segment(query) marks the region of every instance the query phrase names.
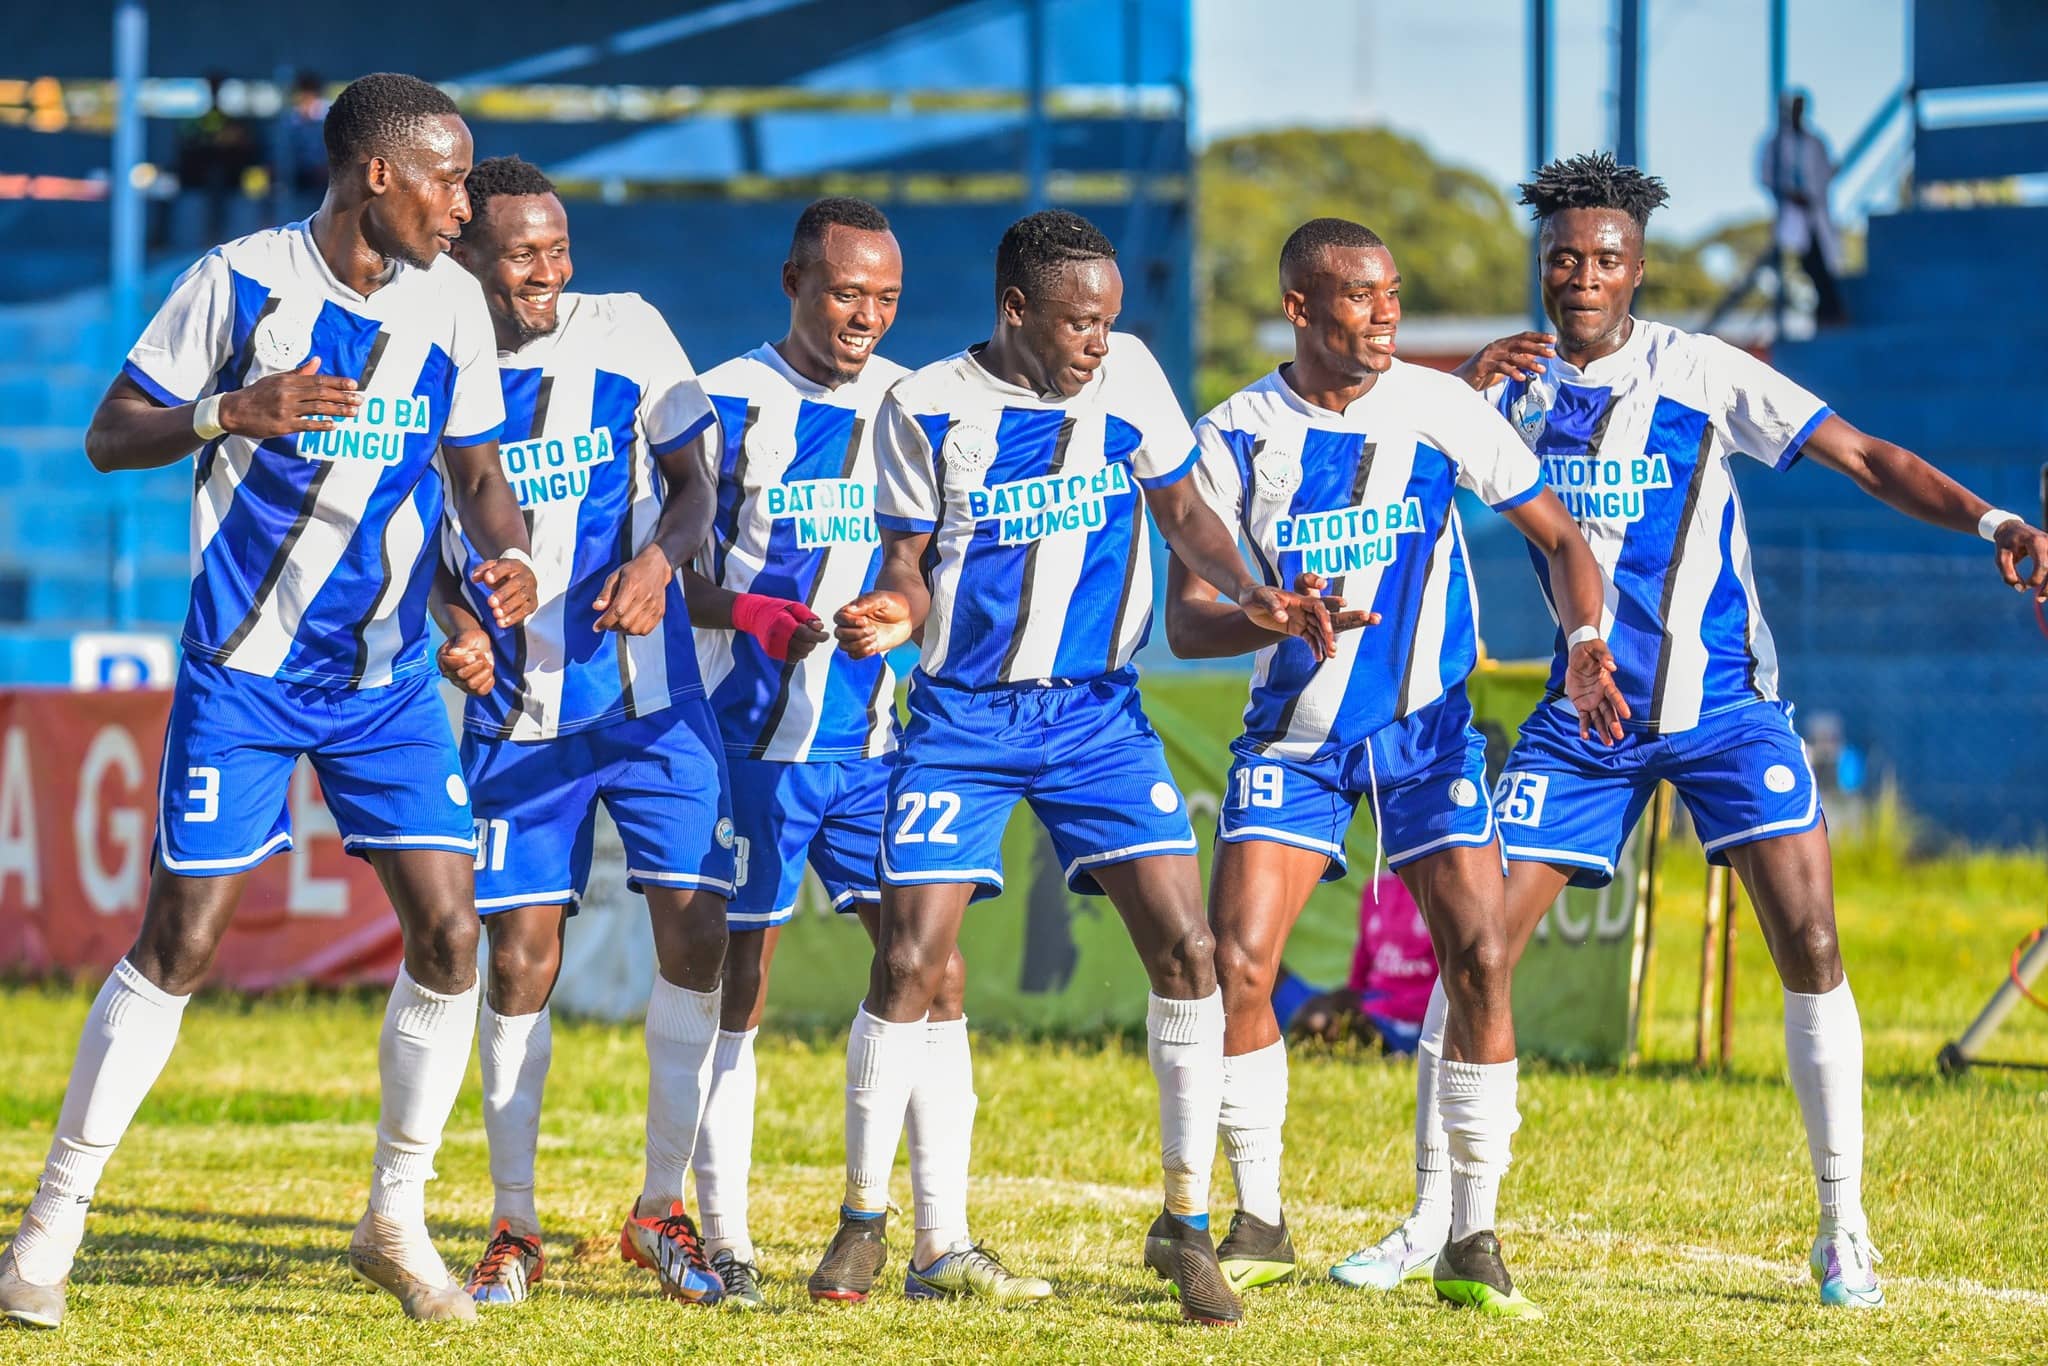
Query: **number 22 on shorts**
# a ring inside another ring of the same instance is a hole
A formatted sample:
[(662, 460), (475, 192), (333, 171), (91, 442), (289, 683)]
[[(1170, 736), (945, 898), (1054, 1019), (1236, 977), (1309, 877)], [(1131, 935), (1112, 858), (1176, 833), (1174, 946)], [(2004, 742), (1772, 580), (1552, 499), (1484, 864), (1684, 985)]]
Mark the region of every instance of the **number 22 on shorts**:
[[(961, 810), (962, 803), (958, 794), (950, 791), (935, 791), (930, 793), (906, 792), (897, 797), (896, 810), (902, 816), (891, 835), (892, 844), (905, 845), (928, 842), (936, 844), (957, 844), (959, 837), (949, 829)], [(929, 824), (920, 829), (920, 824), (928, 814), (931, 818)]]

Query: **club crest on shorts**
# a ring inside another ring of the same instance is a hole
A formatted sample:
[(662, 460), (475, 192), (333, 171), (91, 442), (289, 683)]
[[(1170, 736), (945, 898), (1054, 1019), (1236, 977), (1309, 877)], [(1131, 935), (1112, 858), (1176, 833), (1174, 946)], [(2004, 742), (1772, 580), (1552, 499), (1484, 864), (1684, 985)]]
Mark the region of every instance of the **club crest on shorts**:
[(714, 836), (716, 841), (721, 848), (730, 849), (734, 846), (735, 838), (735, 829), (732, 820), (727, 817), (720, 817), (714, 828)]
[(984, 427), (963, 423), (952, 427), (946, 436), (944, 450), (944, 462), (949, 470), (964, 475), (978, 474), (986, 470), (994, 462), (997, 446), (994, 434)]
[(287, 371), (295, 369), (304, 362), (308, 344), (288, 335), (284, 327), (274, 318), (266, 318), (253, 332), (250, 343), (253, 354), (264, 368), (274, 371)]
[(1300, 486), (1303, 475), (1300, 456), (1295, 452), (1269, 450), (1261, 454), (1254, 463), (1254, 480), (1256, 496), (1262, 500), (1276, 501), (1291, 496)]

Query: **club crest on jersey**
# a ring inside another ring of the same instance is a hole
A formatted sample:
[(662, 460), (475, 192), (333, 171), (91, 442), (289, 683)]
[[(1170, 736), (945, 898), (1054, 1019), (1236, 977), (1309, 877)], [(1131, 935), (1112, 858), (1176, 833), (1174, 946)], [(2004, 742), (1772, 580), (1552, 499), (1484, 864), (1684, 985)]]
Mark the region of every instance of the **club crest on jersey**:
[(612, 432), (602, 427), (571, 436), (545, 437), (500, 445), (500, 460), (521, 507), (580, 500), (587, 494), (592, 470), (614, 458)]
[(1575, 520), (1625, 524), (1634, 523), (1643, 516), (1647, 492), (1672, 488), (1668, 457), (1651, 453), (1630, 457), (1605, 457), (1589, 452), (1547, 454), (1541, 458), (1545, 477)]
[(969, 515), (977, 522), (997, 522), (1000, 545), (1016, 545), (1064, 535), (1092, 533), (1108, 524), (1107, 498), (1131, 494), (1132, 486), (1124, 464), (1113, 463), (1091, 472), (1051, 475), (969, 490), (966, 495)]
[(250, 343), (253, 354), (265, 369), (273, 371), (292, 371), (303, 363), (309, 344), (287, 334), (285, 328), (274, 318), (267, 318), (254, 329)]
[(816, 479), (769, 485), (761, 493), (762, 505), (772, 521), (793, 521), (799, 548), (808, 550), (843, 544), (879, 545), (879, 532), (872, 513), (873, 491), (869, 485), (854, 480)]
[(793, 449), (785, 443), (770, 437), (762, 437), (757, 434), (748, 442), (747, 455), (750, 475), (758, 474), (764, 483), (773, 483), (791, 463), (794, 457)]
[(406, 438), (432, 434), (437, 430), (433, 420), (431, 398), (426, 394), (407, 396), (365, 396), (355, 416), (338, 421), (331, 430), (302, 432), (297, 435), (297, 453), (304, 458), (330, 462), (362, 460), (391, 464), (404, 459)]
[(962, 423), (952, 427), (946, 437), (943, 457), (948, 470), (964, 475), (978, 474), (991, 466), (996, 456), (997, 444), (994, 434), (983, 427)]
[(1256, 496), (1261, 500), (1276, 501), (1290, 497), (1301, 485), (1303, 474), (1299, 453), (1283, 451), (1267, 451), (1254, 462), (1254, 480)]

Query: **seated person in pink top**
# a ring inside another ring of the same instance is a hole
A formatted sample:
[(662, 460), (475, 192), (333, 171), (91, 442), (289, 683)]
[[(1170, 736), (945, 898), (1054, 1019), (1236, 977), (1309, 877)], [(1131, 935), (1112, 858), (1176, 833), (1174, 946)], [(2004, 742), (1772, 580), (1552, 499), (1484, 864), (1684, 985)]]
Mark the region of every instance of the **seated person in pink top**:
[(1291, 1034), (1321, 1037), (1333, 1041), (1350, 1032), (1368, 1040), (1376, 1037), (1387, 1051), (1412, 1054), (1438, 970), (1420, 911), (1397, 875), (1384, 874), (1366, 888), (1361, 900), (1359, 932), (1347, 985), (1321, 993), (1291, 972), (1282, 971), (1273, 994), (1275, 1012)]

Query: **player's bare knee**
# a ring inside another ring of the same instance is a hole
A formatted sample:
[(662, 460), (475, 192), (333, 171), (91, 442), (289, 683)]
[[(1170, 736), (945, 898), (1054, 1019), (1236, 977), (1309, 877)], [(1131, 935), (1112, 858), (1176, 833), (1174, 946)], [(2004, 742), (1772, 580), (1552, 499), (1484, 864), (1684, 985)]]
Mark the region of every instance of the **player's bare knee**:
[(874, 980), (882, 999), (877, 1003), (891, 1019), (906, 1013), (923, 1013), (929, 1010), (939, 993), (944, 977), (946, 962), (923, 944), (906, 938), (897, 938), (877, 950)]
[(966, 986), (966, 967), (963, 958), (956, 949), (947, 959), (936, 995), (930, 1007), (930, 1017), (936, 1020), (959, 1019), (964, 1013), (964, 1002)]
[(1184, 928), (1166, 938), (1156, 950), (1147, 955), (1147, 969), (1155, 993), (1183, 999), (1207, 996), (1217, 987), (1216, 942), (1205, 921), (1196, 918)]
[(1251, 1003), (1270, 996), (1275, 974), (1263, 946), (1250, 943), (1244, 937), (1226, 932), (1216, 936), (1214, 950), (1214, 971), (1223, 993), (1227, 1010), (1236, 1001)]
[(416, 982), (432, 992), (457, 993), (467, 990), (474, 984), (480, 925), (473, 911), (459, 914), (447, 913), (420, 917), (404, 928), (406, 968)]

